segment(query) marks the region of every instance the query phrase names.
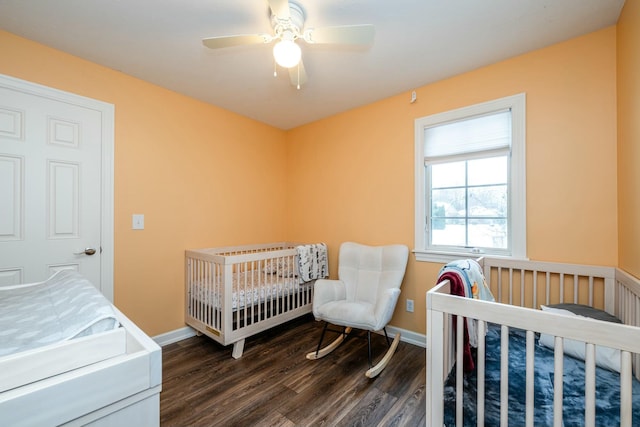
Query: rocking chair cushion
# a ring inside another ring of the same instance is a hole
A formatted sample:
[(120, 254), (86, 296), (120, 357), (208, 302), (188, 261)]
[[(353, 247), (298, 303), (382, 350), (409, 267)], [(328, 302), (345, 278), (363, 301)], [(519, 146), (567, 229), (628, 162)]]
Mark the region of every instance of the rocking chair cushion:
[(400, 289), (391, 289), (386, 292), (386, 298), (387, 303), (376, 306), (366, 302), (353, 302), (344, 300), (327, 302), (314, 311), (314, 316), (332, 324), (373, 331), (381, 330), (386, 325), (383, 321), (392, 317), (394, 308), (397, 300), (400, 293)]
[(322, 314), (320, 311), (316, 312), (317, 308), (321, 307), (325, 304), (332, 301), (344, 300), (346, 297), (346, 292), (345, 283), (340, 280), (318, 279), (314, 285), (313, 311), (316, 318), (321, 318)]
[(367, 303), (363, 303), (344, 301), (334, 301), (324, 304), (318, 312), (318, 317), (329, 323), (340, 326), (354, 327), (355, 328), (369, 330), (373, 329), (376, 325), (373, 305)]

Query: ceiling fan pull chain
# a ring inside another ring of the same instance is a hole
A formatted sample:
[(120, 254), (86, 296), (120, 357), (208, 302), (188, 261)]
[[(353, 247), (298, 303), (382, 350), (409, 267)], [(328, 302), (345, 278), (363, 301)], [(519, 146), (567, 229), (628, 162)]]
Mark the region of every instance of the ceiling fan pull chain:
[(300, 90), (300, 61), (297, 66), (297, 90)]
[(274, 77), (277, 77), (277, 65), (274, 59), (274, 74), (273, 72)]

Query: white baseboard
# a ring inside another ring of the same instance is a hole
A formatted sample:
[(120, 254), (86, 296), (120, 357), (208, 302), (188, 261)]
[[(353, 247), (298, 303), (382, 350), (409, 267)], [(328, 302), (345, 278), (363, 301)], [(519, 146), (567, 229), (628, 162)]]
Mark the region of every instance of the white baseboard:
[[(164, 346), (192, 337), (196, 335), (196, 331), (192, 328), (188, 326), (161, 334), (153, 337), (153, 339), (159, 346)], [(401, 332), (401, 341), (411, 344), (426, 348), (426, 335), (388, 325), (386, 330), (391, 337), (395, 337), (395, 333)]]
[[(401, 333), (400, 341), (409, 343), (410, 344), (426, 348), (426, 335), (388, 325), (386, 328), (389, 335), (394, 337), (397, 332)], [(379, 332), (382, 334), (384, 332)]]
[(153, 339), (156, 343), (162, 347), (194, 336), (196, 335), (196, 331), (192, 328), (186, 325), (185, 327), (172, 331), (158, 335), (153, 337)]

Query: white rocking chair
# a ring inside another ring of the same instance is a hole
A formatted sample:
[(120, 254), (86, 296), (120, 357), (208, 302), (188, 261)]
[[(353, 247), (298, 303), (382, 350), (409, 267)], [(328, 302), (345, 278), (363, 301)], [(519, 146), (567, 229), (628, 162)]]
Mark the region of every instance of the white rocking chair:
[[(408, 248), (403, 245), (370, 246), (349, 242), (345, 242), (340, 246), (338, 280), (319, 279), (314, 284), (313, 313), (316, 319), (326, 321), (316, 351), (307, 354), (307, 359), (319, 359), (330, 353), (340, 345), (354, 328), (367, 330), (369, 366), (366, 377), (375, 378), (386, 366), (393, 355), (400, 340), (400, 333), (396, 334), (391, 344), (387, 335), (386, 326), (392, 317), (400, 292), (400, 288), (405, 272), (408, 259)], [(389, 347), (384, 357), (373, 367), (372, 365), (370, 333), (383, 330)], [(343, 327), (338, 338), (322, 349), (321, 345), (329, 324)]]

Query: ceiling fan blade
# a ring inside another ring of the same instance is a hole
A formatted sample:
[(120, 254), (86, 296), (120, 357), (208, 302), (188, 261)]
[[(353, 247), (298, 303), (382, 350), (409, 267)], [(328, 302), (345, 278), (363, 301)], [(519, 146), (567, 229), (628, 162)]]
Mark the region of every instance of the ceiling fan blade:
[(352, 44), (365, 45), (370, 44), (374, 41), (375, 30), (374, 26), (369, 24), (357, 25), (338, 26), (315, 28), (309, 29), (304, 32), (304, 40), (309, 43), (336, 44)]
[(269, 5), (272, 13), (280, 19), (290, 19), (290, 9), (288, 0), (268, 0)]
[(298, 65), (299, 66), (295, 66), (288, 69), (290, 78), (291, 84), (297, 87), (298, 89), (307, 82), (307, 75), (302, 61), (301, 59)]
[(231, 47), (235, 46), (253, 44), (268, 43), (271, 41), (268, 35), (253, 34), (255, 35), (237, 35), (213, 37), (203, 39), (202, 41), (205, 46), (212, 49)]

